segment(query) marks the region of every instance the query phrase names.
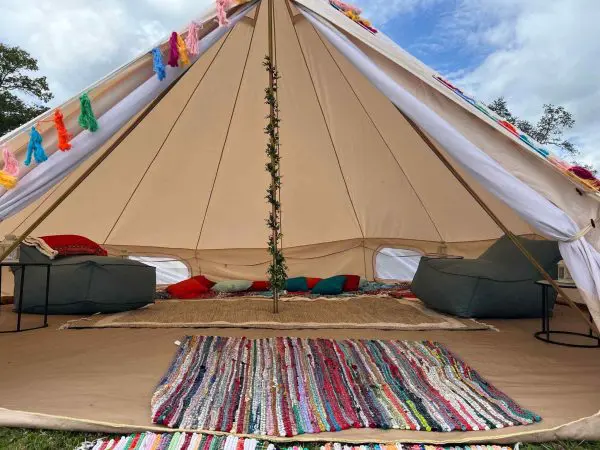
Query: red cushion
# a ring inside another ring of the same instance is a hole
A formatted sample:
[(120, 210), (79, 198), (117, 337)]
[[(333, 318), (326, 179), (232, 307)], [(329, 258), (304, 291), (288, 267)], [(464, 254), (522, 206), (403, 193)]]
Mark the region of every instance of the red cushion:
[(311, 290), (312, 290), (317, 283), (323, 279), (321, 278), (312, 278), (308, 277), (306, 278), (308, 289)]
[(168, 286), (166, 290), (172, 297), (182, 299), (189, 299), (196, 298), (202, 294), (210, 291), (210, 289), (204, 285), (194, 278), (191, 278), (169, 286)]
[(57, 251), (59, 256), (84, 255), (91, 255), (106, 256), (108, 255), (107, 251), (98, 244), (85, 237), (76, 235), (54, 235), (50, 236), (42, 236), (41, 238), (53, 249)]
[(254, 281), (251, 286), (249, 290), (252, 291), (268, 291), (270, 288), (270, 282), (266, 281)]
[(192, 279), (196, 280), (205, 286), (209, 289), (211, 289), (216, 283), (210, 280), (204, 276), (203, 275), (200, 275), (192, 277)]
[(360, 280), (360, 276), (354, 275), (345, 275), (346, 279), (346, 280), (343, 287), (343, 291), (357, 291), (359, 288)]

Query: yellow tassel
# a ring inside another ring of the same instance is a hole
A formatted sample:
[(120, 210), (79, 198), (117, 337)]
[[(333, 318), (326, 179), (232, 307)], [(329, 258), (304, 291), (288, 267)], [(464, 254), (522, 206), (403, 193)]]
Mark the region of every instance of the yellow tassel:
[(179, 55), (181, 62), (183, 65), (187, 65), (190, 63), (188, 53), (187, 47), (182, 37), (178, 34), (177, 37), (177, 46), (179, 51)]
[(7, 189), (12, 189), (16, 186), (17, 182), (17, 178), (11, 175), (10, 175), (3, 171), (0, 171), (0, 185), (6, 188)]

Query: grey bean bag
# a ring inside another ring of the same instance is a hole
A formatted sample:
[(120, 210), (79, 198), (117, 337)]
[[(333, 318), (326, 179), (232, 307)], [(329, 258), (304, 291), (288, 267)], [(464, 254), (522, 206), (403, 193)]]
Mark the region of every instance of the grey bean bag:
[[(34, 248), (22, 245), (20, 262), (51, 262), (49, 301), (49, 314), (75, 314), (114, 313), (136, 309), (152, 302), (156, 286), (155, 268), (130, 259), (98, 256), (76, 256), (64, 257), (51, 260)], [(25, 276), (22, 312), (43, 314), (46, 288), (46, 267), (31, 266), (25, 269)], [(14, 272), (15, 280), (15, 311), (19, 303), (21, 268), (16, 268)]]
[[(488, 250), (477, 259), (444, 259), (422, 258), (412, 283), (412, 289), (415, 295), (430, 308), (461, 317), (498, 318), (532, 318), (541, 317), (542, 312), (541, 297), (541, 287), (534, 282), (543, 278), (515, 245), (505, 236), (492, 245)], [(534, 256), (546, 271), (556, 279), (557, 273), (557, 264), (561, 257), (556, 242), (518, 238)], [(550, 297), (550, 309), (554, 306), (556, 296), (554, 292)]]

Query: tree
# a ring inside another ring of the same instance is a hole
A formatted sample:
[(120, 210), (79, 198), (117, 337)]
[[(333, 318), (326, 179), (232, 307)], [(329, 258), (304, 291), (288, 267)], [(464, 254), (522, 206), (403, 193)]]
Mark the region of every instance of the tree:
[(521, 119), (511, 113), (504, 97), (499, 97), (487, 106), (490, 109), (543, 145), (555, 145), (563, 149), (570, 155), (574, 157), (580, 153), (573, 143), (563, 137), (565, 130), (572, 128), (575, 123), (573, 116), (562, 106), (557, 106), (550, 104), (544, 104), (544, 110), (541, 118), (535, 125), (527, 120)]
[(45, 105), (27, 102), (16, 94), (23, 94), (46, 103), (53, 98), (47, 82), (46, 77), (35, 77), (30, 74), (39, 70), (37, 62), (29, 53), (18, 47), (11, 47), (0, 43), (0, 136), (29, 121), (48, 109)]

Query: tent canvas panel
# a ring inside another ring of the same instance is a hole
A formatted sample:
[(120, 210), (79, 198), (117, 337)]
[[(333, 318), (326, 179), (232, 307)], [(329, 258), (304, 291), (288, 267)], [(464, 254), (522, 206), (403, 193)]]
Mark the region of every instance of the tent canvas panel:
[[(467, 247), (499, 237), (502, 232), (439, 161), (417, 129), (403, 117), (372, 79), (384, 75), (399, 88), (404, 85), (431, 117), (452, 128), (447, 136), (460, 136), (464, 144), (492, 155), (505, 175), (513, 173), (557, 205), (574, 215), (581, 227), (597, 209), (594, 199), (574, 193), (573, 184), (531, 153), (527, 154), (517, 144), (451, 98), (425, 66), (391, 44), (384, 36), (373, 36), (324, 2), (301, 0), (294, 9), (286, 0), (274, 1), (276, 55), (281, 55), (282, 154), (285, 180), (282, 187), (284, 246), (288, 252), (300, 247), (316, 249), (306, 260), (318, 264), (320, 246), (361, 239), (363, 258), (347, 265), (362, 267), (361, 273), (372, 273), (372, 262), (366, 257), (372, 241), (419, 241), (421, 250), (433, 243), (442, 248), (457, 243)], [(222, 251), (230, 257), (240, 250), (263, 252), (268, 231), (264, 225), (267, 209), (263, 197), (268, 180), (264, 169), (264, 105), (262, 97), (267, 78), (261, 64), (267, 45), (267, 19), (259, 4), (257, 20), (248, 10), (230, 28), (230, 33), (209, 49), (161, 102), (114, 151), (107, 160), (36, 230), (36, 234), (67, 232), (87, 235), (109, 246), (192, 250), (195, 256), (204, 251)], [(454, 160), (457, 155), (447, 151), (445, 139), (429, 134), (440, 154), (444, 155), (494, 214), (516, 234), (551, 231), (525, 211), (514, 211), (514, 204), (504, 196), (504, 204), (487, 191), (487, 181)], [(316, 26), (300, 5), (307, 5), (328, 23), (335, 24), (333, 35)], [(350, 36), (357, 46), (345, 53), (332, 41)], [(52, 154), (50, 161), (31, 170), (28, 181), (61, 158)], [(297, 163), (304, 158), (320, 166), (313, 179), (306, 172), (308, 164)], [(355, 58), (367, 58), (373, 66), (371, 73), (364, 73)], [(164, 207), (178, 212), (171, 220), (156, 219)], [(2, 228), (21, 223), (30, 209), (17, 215)], [(20, 194), (0, 196), (0, 206)], [(61, 192), (62, 186), (45, 201), (46, 205)], [(110, 79), (96, 88), (109, 87)], [(114, 177), (116, 181), (107, 187), (107, 181)], [(40, 207), (28, 220), (42, 212)]]

